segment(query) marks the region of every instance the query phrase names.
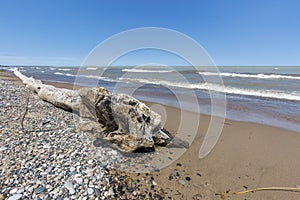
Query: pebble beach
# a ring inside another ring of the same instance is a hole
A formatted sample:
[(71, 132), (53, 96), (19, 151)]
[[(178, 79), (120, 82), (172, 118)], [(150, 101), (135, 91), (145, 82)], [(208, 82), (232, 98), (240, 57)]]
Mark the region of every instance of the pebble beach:
[[(134, 180), (129, 176), (124, 173), (111, 170), (105, 156), (111, 157), (116, 154), (115, 149), (108, 152), (102, 149), (97, 151), (103, 151), (102, 159), (95, 159), (91, 158), (89, 147), (85, 144), (76, 130), (75, 121), (77, 116), (73, 114), (57, 108), (46, 102), (42, 101), (23, 86), (16, 82), (0, 80), (0, 96), (1, 100), (0, 123), (1, 134), (0, 145), (1, 171), (0, 181), (1, 199), (98, 199), (144, 199), (152, 196), (146, 191), (141, 191), (138, 186), (140, 181), (138, 179)], [(28, 98), (28, 111), (24, 119), (24, 130), (21, 123), (25, 110), (27, 98)], [(157, 199), (161, 199), (165, 192), (159, 191), (157, 193), (153, 192)], [(149, 176), (149, 181), (155, 180)]]

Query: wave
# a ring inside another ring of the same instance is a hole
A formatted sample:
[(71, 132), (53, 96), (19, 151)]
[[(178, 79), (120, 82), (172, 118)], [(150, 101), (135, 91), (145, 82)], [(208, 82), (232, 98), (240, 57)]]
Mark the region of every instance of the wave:
[(68, 76), (75, 77), (76, 75), (68, 73), (55, 72), (54, 74), (57, 75)]
[(214, 72), (197, 72), (201, 75), (208, 76), (215, 76), (232, 77), (249, 78), (266, 79), (285, 79), (300, 80), (300, 76), (281, 75), (279, 74), (250, 74), (234, 73), (222, 72), (218, 73)]
[(95, 67), (87, 67), (86, 70), (97, 70), (99, 68)]
[(67, 68), (59, 68), (56, 70), (63, 71), (71, 71), (73, 69)]
[(68, 73), (55, 72), (54, 74), (57, 75), (65, 76), (76, 77), (80, 77), (94, 79), (107, 81), (112, 82), (116, 82), (118, 81), (107, 77), (103, 77), (94, 75), (76, 75)]
[(155, 70), (139, 69), (122, 69), (123, 72), (127, 72), (140, 73), (169, 73), (174, 71), (172, 70)]
[(230, 94), (239, 95), (252, 96), (278, 99), (289, 100), (300, 101), (300, 93), (294, 92), (296, 93), (284, 93), (283, 91), (273, 90), (257, 90), (251, 89), (239, 88), (228, 86), (218, 84), (208, 83), (199, 83), (195, 84), (178, 82), (172, 82), (160, 80), (154, 80), (138, 79), (120, 78), (120, 80), (130, 82), (138, 82), (147, 84), (160, 85), (168, 87), (175, 87), (191, 89), (196, 89), (205, 90), (223, 93)]
[(60, 72), (56, 72), (53, 74), (57, 75), (61, 75), (65, 76), (66, 74)]

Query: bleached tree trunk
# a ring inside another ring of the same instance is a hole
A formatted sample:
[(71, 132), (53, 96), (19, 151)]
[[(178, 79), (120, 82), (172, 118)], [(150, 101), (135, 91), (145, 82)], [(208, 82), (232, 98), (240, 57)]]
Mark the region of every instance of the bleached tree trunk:
[(31, 77), (28, 77), (22, 74), (21, 72), (16, 69), (14, 69), (13, 73), (25, 84), (27, 88), (34, 92), (43, 100), (49, 102), (57, 107), (61, 108), (68, 111), (74, 111), (78, 112), (80, 107), (81, 99), (77, 90), (71, 90), (62, 88), (58, 88), (50, 85), (43, 84), (41, 80), (37, 80)]

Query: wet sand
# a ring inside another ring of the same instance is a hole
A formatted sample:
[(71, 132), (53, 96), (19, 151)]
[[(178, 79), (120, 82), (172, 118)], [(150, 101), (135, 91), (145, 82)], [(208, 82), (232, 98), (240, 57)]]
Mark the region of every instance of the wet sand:
[[(198, 158), (199, 149), (202, 143), (211, 119), (211, 117), (206, 115), (199, 115), (195, 113), (188, 113), (188, 119), (184, 119), (192, 125), (199, 122), (194, 120), (200, 117), (200, 125), (197, 130), (197, 134), (188, 150), (177, 160), (167, 167), (151, 174), (147, 176), (153, 176), (156, 183), (153, 190), (157, 188), (162, 188), (165, 192), (165, 199), (207, 199), (222, 199), (216, 193), (228, 191), (241, 191), (252, 188), (278, 186), (285, 187), (295, 187), (300, 184), (300, 134), (295, 132), (259, 124), (226, 120), (223, 128), (221, 137), (215, 147), (208, 156), (203, 159)], [(230, 196), (226, 199), (300, 199), (300, 192), (264, 191), (259, 192)], [(162, 105), (166, 111), (167, 116), (165, 128), (172, 131), (177, 131), (180, 120), (180, 115), (181, 111), (175, 108)], [(5, 72), (0, 72), (0, 79), (11, 80), (18, 80)], [(134, 179), (145, 179), (146, 174), (131, 174)], [(55, 83), (55, 86), (62, 87), (73, 88), (73, 86), (65, 84)], [(146, 102), (151, 107), (152, 103)], [(149, 182), (149, 186), (154, 183)]]

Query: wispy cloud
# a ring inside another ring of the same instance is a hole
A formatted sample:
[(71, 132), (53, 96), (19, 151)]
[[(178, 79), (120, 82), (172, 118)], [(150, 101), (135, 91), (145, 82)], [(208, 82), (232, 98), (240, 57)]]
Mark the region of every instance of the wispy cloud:
[(28, 56), (4, 55), (0, 55), (0, 65), (40, 65), (57, 66), (61, 66), (72, 65), (72, 66), (76, 65), (80, 65), (81, 61), (77, 59), (69, 57), (65, 57), (47, 56)]

